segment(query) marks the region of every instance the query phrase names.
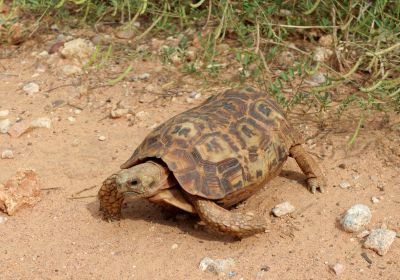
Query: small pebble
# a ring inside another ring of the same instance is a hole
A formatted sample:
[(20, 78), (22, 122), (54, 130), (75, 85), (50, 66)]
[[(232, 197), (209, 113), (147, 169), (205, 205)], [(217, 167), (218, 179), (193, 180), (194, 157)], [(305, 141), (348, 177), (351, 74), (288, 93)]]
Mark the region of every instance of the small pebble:
[(59, 100), (56, 100), (51, 103), (53, 108), (57, 108), (61, 107), (67, 103), (63, 100), (61, 99), (57, 99)]
[(178, 247), (178, 243), (177, 245), (176, 243), (172, 245), (171, 248), (173, 250), (177, 249)]
[(83, 70), (79, 67), (75, 65), (65, 65), (62, 69), (63, 73), (68, 76), (79, 75), (83, 73)]
[(376, 204), (380, 202), (380, 199), (377, 197), (374, 196), (372, 197), (371, 198), (372, 203)]
[(1, 156), (2, 159), (13, 159), (14, 157), (13, 151), (9, 149), (6, 149), (2, 151)]
[(359, 231), (366, 225), (370, 222), (372, 215), (370, 210), (367, 205), (360, 204), (356, 204), (347, 210), (342, 217), (340, 221), (341, 224), (344, 230), (350, 232), (357, 232)]
[(43, 51), (37, 55), (39, 56), (37, 57), (44, 58), (45, 58), (49, 56), (49, 55), (48, 51), (45, 50)]
[(193, 91), (191, 92), (189, 97), (193, 99), (199, 99), (201, 97), (201, 93), (200, 93), (196, 91)]
[(69, 116), (67, 119), (69, 122), (74, 123), (76, 121), (75, 117)]
[(310, 77), (310, 78), (306, 80), (307, 83), (314, 86), (322, 84), (326, 82), (326, 78), (324, 74), (322, 73), (315, 73), (315, 74)]
[(146, 80), (150, 78), (150, 74), (148, 73), (144, 73), (139, 75), (138, 76), (137, 78), (141, 80)]
[(343, 273), (344, 269), (345, 269), (344, 265), (340, 263), (336, 263), (335, 265), (331, 266), (331, 270), (338, 276)]
[(5, 119), (0, 121), (0, 133), (6, 134), (8, 131), (11, 125), (11, 123), (9, 119)]
[(81, 142), (77, 139), (74, 139), (72, 142), (72, 146), (75, 147), (77, 147), (80, 143)]
[(340, 182), (339, 186), (341, 187), (339, 188), (346, 189), (348, 188), (352, 185), (347, 181), (342, 181), (343, 182)]
[(319, 62), (323, 62), (327, 60), (333, 55), (333, 51), (329, 49), (322, 47), (317, 47), (314, 52), (313, 59), (315, 61)]
[(104, 135), (100, 135), (98, 138), (99, 141), (105, 141), (106, 139), (106, 137)]
[(284, 202), (275, 206), (272, 210), (272, 213), (277, 217), (281, 217), (281, 216), (289, 214), (295, 211), (295, 207), (289, 202), (285, 201), (287, 202)]
[(0, 118), (4, 118), (8, 116), (9, 114), (9, 110), (0, 110)]
[(23, 86), (22, 90), (29, 94), (30, 95), (36, 93), (38, 93), (40, 90), (40, 88), (38, 84), (32, 82), (30, 83), (29, 83)]
[(0, 216), (0, 224), (5, 223), (8, 219), (8, 218), (4, 216)]
[(47, 117), (41, 117), (36, 119), (31, 122), (31, 126), (34, 128), (46, 128), (50, 129), (51, 127), (51, 120)]
[(396, 237), (396, 232), (391, 230), (385, 229), (373, 229), (364, 244), (364, 248), (370, 249), (376, 252), (380, 255), (382, 256), (386, 254)]
[(187, 97), (186, 100), (186, 102), (190, 104), (191, 103), (193, 103), (193, 98)]
[(233, 272), (232, 269), (234, 267), (235, 263), (234, 259), (230, 258), (224, 259), (213, 259), (209, 257), (204, 257), (200, 262), (199, 266), (200, 270), (204, 271), (208, 271), (217, 275), (221, 276), (226, 275), (230, 275), (231, 272)]

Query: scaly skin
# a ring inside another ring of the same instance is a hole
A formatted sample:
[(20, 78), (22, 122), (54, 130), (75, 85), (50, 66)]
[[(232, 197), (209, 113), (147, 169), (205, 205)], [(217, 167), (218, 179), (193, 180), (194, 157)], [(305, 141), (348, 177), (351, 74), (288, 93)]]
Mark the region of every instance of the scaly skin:
[(219, 206), (215, 203), (209, 200), (201, 199), (192, 197), (193, 198), (189, 198), (194, 205), (200, 218), (211, 228), (216, 231), (220, 233), (239, 237), (243, 237), (252, 235), (258, 233), (264, 232), (268, 227), (267, 221), (260, 217), (254, 216), (249, 214), (239, 213), (234, 213)]
[(293, 157), (296, 161), (303, 173), (306, 175), (308, 188), (313, 194), (316, 193), (317, 189), (322, 193), (326, 184), (325, 179), (323, 175), (321, 170), (318, 165), (310, 155), (303, 147), (300, 143), (290, 148), (289, 152), (291, 157)]
[(103, 214), (103, 218), (109, 221), (115, 220), (119, 219), (121, 215), (121, 211), (123, 200), (124, 199), (122, 194), (118, 192), (117, 188), (117, 184), (115, 179), (116, 175), (112, 175), (105, 180), (102, 185), (98, 193), (98, 198), (100, 202), (100, 210)]

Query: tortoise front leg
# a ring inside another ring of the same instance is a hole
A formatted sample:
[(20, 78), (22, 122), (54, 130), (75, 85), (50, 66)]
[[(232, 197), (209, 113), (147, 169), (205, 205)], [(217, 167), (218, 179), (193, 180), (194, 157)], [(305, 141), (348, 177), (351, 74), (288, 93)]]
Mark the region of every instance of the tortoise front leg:
[(195, 207), (200, 218), (210, 227), (219, 233), (231, 235), (239, 237), (247, 236), (262, 232), (264, 232), (267, 228), (267, 222), (265, 219), (251, 215), (242, 213), (234, 213), (219, 206), (212, 201), (199, 198), (190, 197), (190, 199)]
[(121, 211), (123, 200), (123, 196), (117, 191), (117, 187), (115, 183), (114, 175), (106, 179), (100, 189), (98, 193), (98, 197), (100, 202), (100, 210), (103, 214), (103, 218), (109, 221), (115, 220), (119, 219), (121, 215)]
[(291, 157), (293, 157), (303, 172), (307, 177), (307, 181), (308, 189), (314, 194), (318, 188), (322, 192), (324, 192), (325, 179), (318, 165), (306, 150), (299, 143), (298, 145), (292, 146), (289, 151)]

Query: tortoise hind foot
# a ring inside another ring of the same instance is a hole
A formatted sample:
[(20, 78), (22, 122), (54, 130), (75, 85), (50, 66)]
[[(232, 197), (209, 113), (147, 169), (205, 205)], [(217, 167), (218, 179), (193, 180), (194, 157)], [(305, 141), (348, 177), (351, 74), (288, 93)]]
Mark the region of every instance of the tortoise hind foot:
[(294, 158), (302, 171), (307, 177), (307, 185), (310, 192), (315, 193), (318, 189), (321, 193), (324, 192), (325, 183), (325, 179), (319, 166), (310, 155), (302, 146), (303, 145), (298, 144), (290, 148), (289, 152), (290, 156)]
[(193, 203), (196, 209), (199, 216), (209, 227), (222, 234), (233, 235), (231, 236), (242, 237), (249, 236), (258, 233), (266, 231), (268, 225), (266, 220), (260, 217), (248, 214), (240, 213), (234, 213), (227, 210), (219, 206), (215, 203), (211, 201), (202, 199), (196, 199)]

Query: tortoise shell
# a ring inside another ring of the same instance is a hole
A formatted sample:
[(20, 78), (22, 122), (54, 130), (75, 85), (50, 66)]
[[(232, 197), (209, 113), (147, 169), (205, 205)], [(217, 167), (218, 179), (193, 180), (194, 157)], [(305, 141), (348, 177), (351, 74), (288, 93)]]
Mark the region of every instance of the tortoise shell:
[(217, 200), (243, 192), (245, 188), (262, 184), (278, 173), (288, 156), (290, 147), (300, 142), (301, 138), (285, 119), (284, 114), (277, 104), (264, 93), (256, 91), (251, 88), (229, 90), (209, 98), (199, 106), (179, 114), (168, 120), (153, 130), (136, 149), (130, 159), (121, 166), (122, 169), (141, 163), (150, 158), (160, 158), (173, 173), (181, 187), (188, 193), (209, 199)]

